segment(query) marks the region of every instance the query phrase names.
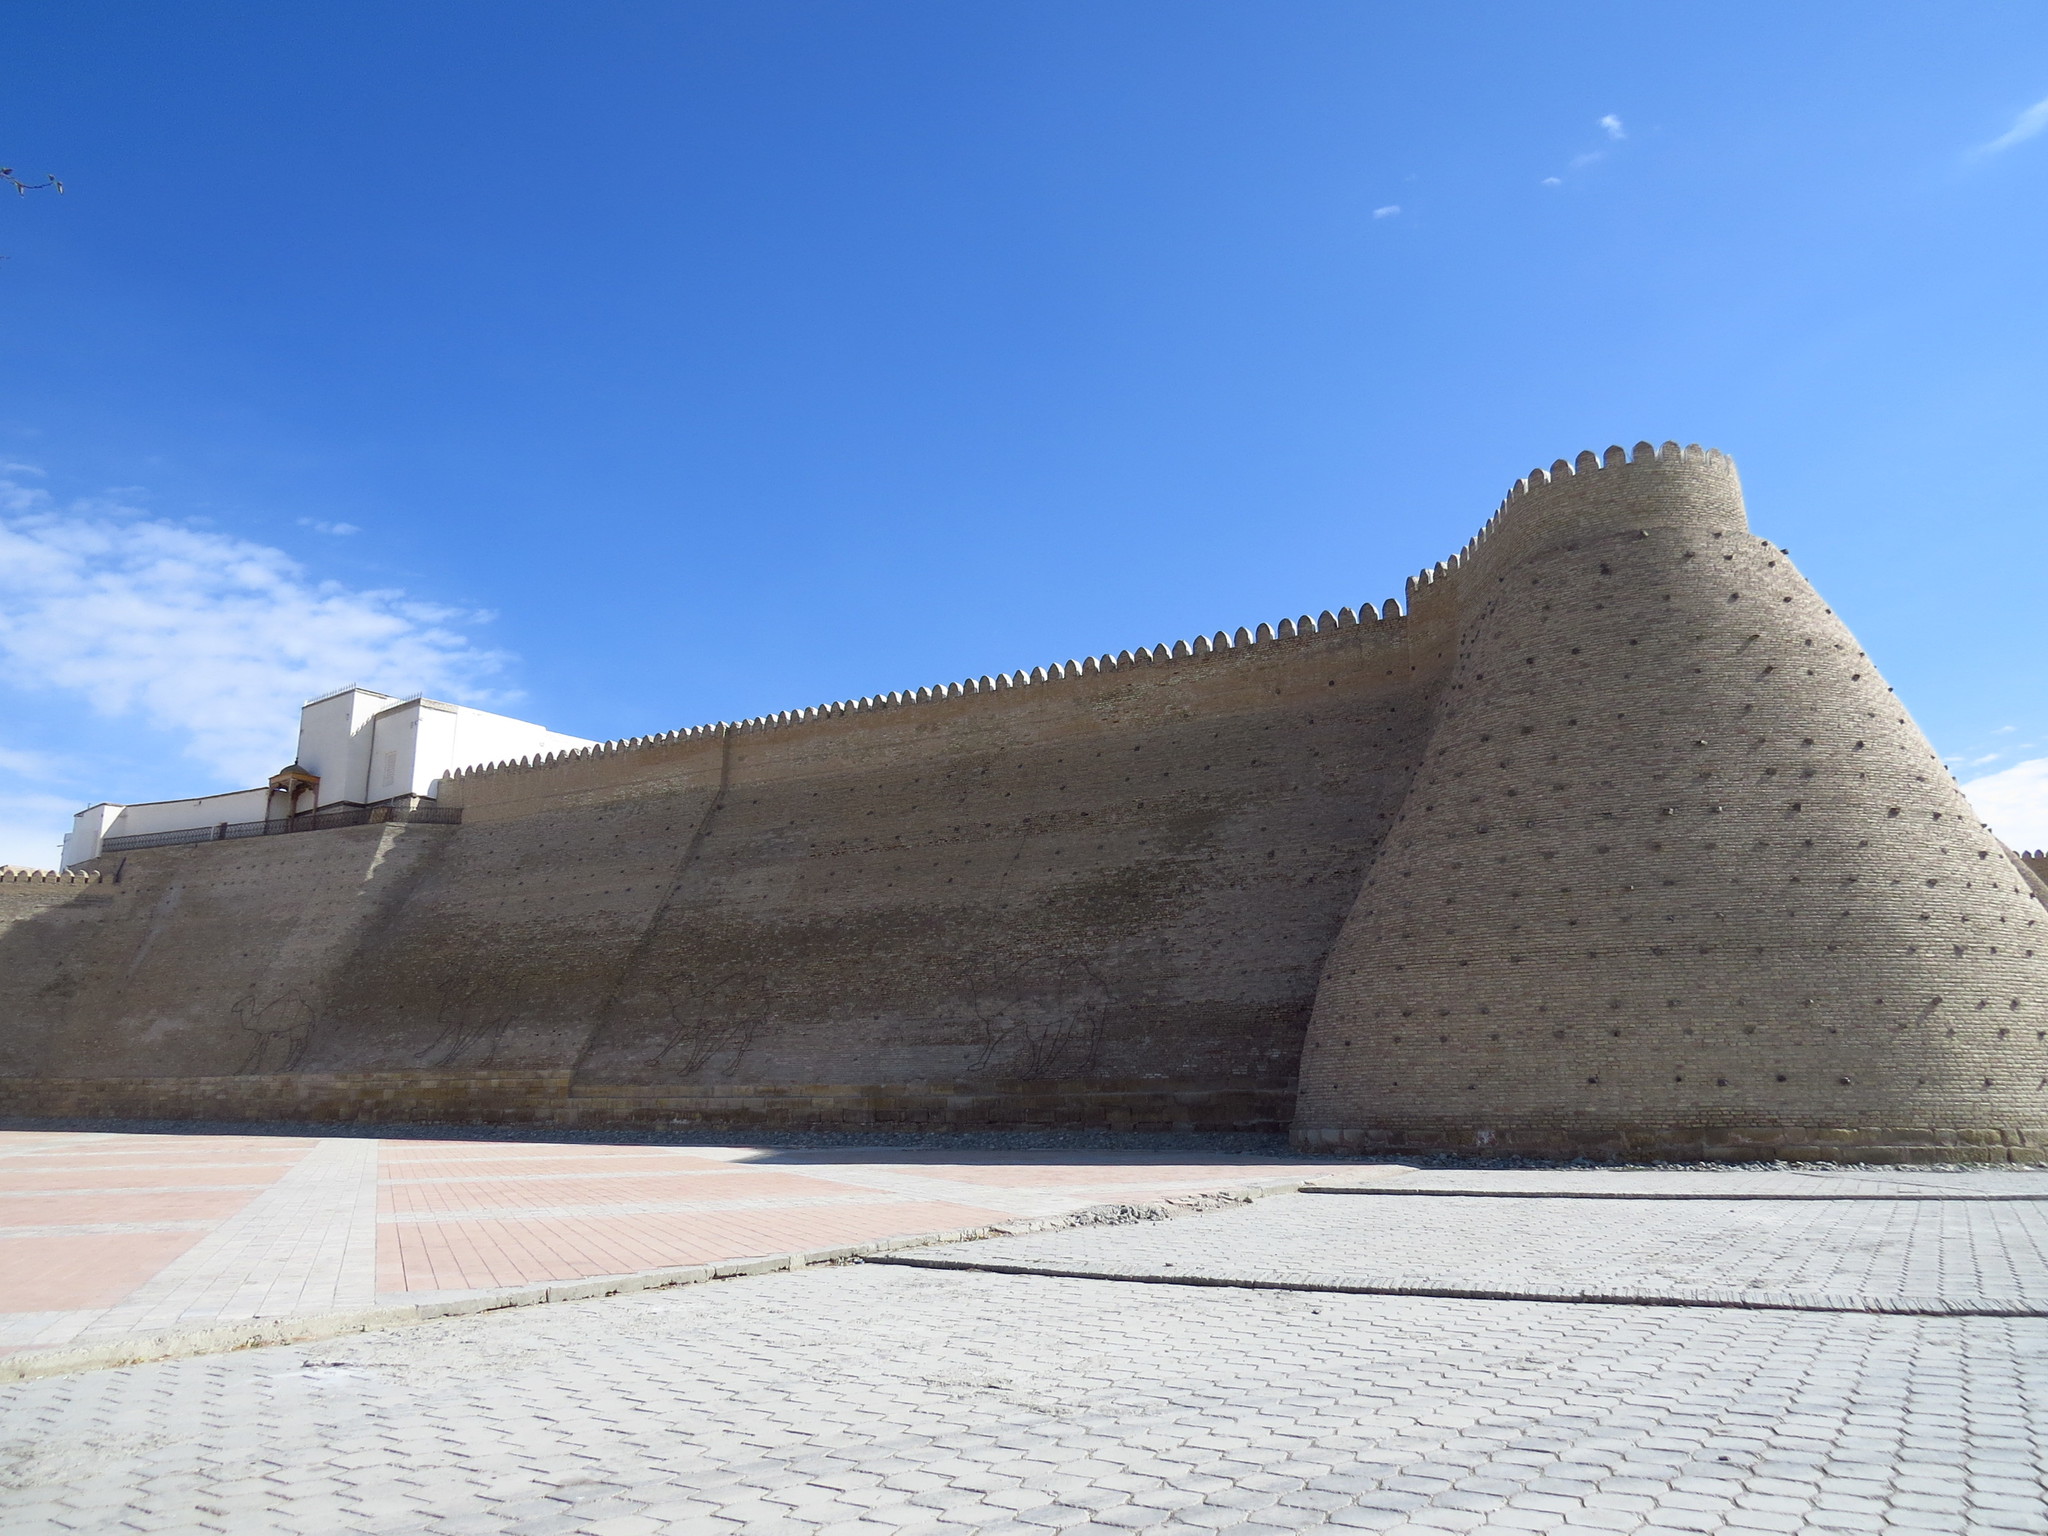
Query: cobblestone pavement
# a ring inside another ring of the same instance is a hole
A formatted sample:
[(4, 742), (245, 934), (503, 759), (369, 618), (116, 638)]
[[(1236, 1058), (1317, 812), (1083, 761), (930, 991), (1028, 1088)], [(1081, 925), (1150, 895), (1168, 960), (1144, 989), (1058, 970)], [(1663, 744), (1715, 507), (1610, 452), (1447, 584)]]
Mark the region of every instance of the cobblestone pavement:
[[(2021, 1304), (2048, 1312), (2048, 1181), (2033, 1175), (1921, 1174), (1911, 1192), (1963, 1197), (1938, 1200), (1485, 1198), (1461, 1192), (1497, 1186), (1474, 1175), (1403, 1176), (1387, 1189), (1455, 1188), (1461, 1197), (1434, 1199), (1372, 1194), (1312, 1194), (1216, 1213), (1194, 1230), (1173, 1224), (995, 1239), (930, 1255), (937, 1262), (1047, 1264), (1069, 1271), (1299, 1283), (1379, 1283), (1522, 1291), (1614, 1293), (1762, 1293), (1884, 1302), (1910, 1299)], [(1591, 1174), (1622, 1188), (1678, 1190), (1690, 1178), (1715, 1191), (1742, 1175), (1670, 1174), (1636, 1176)], [(1512, 1185), (1524, 1193), (1548, 1186), (1584, 1193), (1585, 1177), (1526, 1175)], [(1855, 1175), (1821, 1175), (1800, 1188), (1860, 1192), (1871, 1182)], [(2030, 1191), (2040, 1198), (1993, 1201), (1982, 1195)], [(1758, 1188), (1767, 1193), (1790, 1175), (1759, 1175)]]
[(1359, 1164), (1315, 1178), (1317, 1187), (1338, 1188), (1352, 1185), (1426, 1193), (1489, 1193), (1505, 1195), (1640, 1198), (1838, 1199), (1842, 1198), (2048, 1200), (2048, 1169), (1992, 1165), (1963, 1171), (1874, 1167), (1794, 1168), (1767, 1166), (1677, 1170), (1632, 1168), (1484, 1169), (1419, 1169), (1397, 1164)]
[[(83, 1531), (648, 1536), (658, 1533), (1280, 1531), (1322, 1526), (1402, 1532), (2038, 1533), (2048, 1528), (2048, 1319), (1945, 1318), (1374, 1297), (853, 1265), (439, 1322), (351, 1339), (57, 1377), (0, 1390), (0, 1516), (11, 1536)], [(1446, 1255), (1485, 1240), (1473, 1219), (1520, 1211), (1580, 1223), (1550, 1251), (1637, 1246), (1646, 1202), (1297, 1195), (1238, 1212), (1000, 1242), (1048, 1255), (1253, 1256), (1257, 1221), (1401, 1223), (1410, 1252), (1427, 1255), (1434, 1220)], [(1726, 1266), (1723, 1207), (1690, 1205), (1697, 1264)], [(1807, 1221), (1796, 1230), (1809, 1264), (1856, 1226)], [(1674, 1242), (1660, 1261), (1693, 1278)]]
[(397, 1303), (481, 1298), (537, 1282), (574, 1281), (1058, 1215), (1086, 1206), (1298, 1179), (1323, 1165), (1271, 1158), (1103, 1151), (950, 1153), (928, 1149), (794, 1151), (764, 1147), (689, 1147), (259, 1136), (0, 1132), (0, 1358), (65, 1347), (88, 1348), (260, 1320), (319, 1317)]

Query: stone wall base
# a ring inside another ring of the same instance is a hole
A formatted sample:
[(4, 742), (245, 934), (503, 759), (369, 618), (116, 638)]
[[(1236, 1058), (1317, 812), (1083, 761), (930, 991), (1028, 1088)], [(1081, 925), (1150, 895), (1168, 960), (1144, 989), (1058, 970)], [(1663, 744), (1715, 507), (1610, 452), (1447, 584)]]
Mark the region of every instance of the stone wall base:
[(962, 1085), (623, 1085), (576, 1082), (568, 1072), (482, 1070), (139, 1078), (19, 1078), (0, 1080), (0, 1115), (29, 1117), (333, 1123), (477, 1124), (701, 1128), (914, 1131), (1099, 1128), (1139, 1131), (1284, 1131), (1292, 1115), (1293, 1089), (1143, 1082), (1050, 1082)]
[(2048, 1126), (1951, 1128), (1931, 1126), (1839, 1127), (1737, 1126), (1546, 1126), (1489, 1128), (1292, 1128), (1291, 1141), (1299, 1152), (1356, 1156), (1439, 1154), (1584, 1158), (1605, 1161), (1798, 1161), (1878, 1164), (1965, 1163), (2048, 1164)]
[[(147, 1078), (17, 1078), (0, 1080), (0, 1115), (39, 1118), (480, 1125), (705, 1129), (923, 1131), (1107, 1128), (1136, 1131), (1278, 1131), (1287, 1129), (1294, 1104), (1291, 1089), (1146, 1082), (1048, 1082), (958, 1085), (630, 1085), (577, 1082), (569, 1071), (446, 1070)], [(1963, 1162), (2048, 1164), (2048, 1127), (1548, 1126), (1482, 1129), (1433, 1127), (1293, 1128), (1292, 1141), (1300, 1152), (1391, 1157), (1427, 1153), (1591, 1158), (1596, 1160), (1793, 1161), (1902, 1164)]]

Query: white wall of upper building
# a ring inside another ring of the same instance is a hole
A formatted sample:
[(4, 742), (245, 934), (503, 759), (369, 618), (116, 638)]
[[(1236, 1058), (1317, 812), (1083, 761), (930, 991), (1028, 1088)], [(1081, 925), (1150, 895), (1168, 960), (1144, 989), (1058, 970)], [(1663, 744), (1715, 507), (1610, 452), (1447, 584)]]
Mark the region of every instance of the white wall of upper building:
[(350, 688), (308, 703), (302, 710), (297, 762), (320, 777), (319, 805), (370, 804), (407, 795), (436, 796), (440, 774), (448, 770), (589, 745), (589, 741), (493, 712), (422, 698), (399, 700), (366, 689)]
[(270, 812), (271, 790), (263, 787), (208, 796), (126, 805), (103, 803), (76, 814), (72, 830), (65, 837), (61, 864), (68, 869), (98, 855), (104, 837), (127, 836), (264, 820)]
[[(496, 713), (417, 697), (403, 701), (368, 689), (350, 688), (311, 701), (302, 708), (296, 763), (319, 777), (318, 806), (370, 804), (411, 796), (435, 797), (445, 771), (589, 745), (589, 741)], [(70, 868), (97, 856), (106, 838), (266, 820), (289, 809), (266, 786), (204, 797), (125, 805), (100, 803), (77, 814), (63, 849), (63, 867)]]

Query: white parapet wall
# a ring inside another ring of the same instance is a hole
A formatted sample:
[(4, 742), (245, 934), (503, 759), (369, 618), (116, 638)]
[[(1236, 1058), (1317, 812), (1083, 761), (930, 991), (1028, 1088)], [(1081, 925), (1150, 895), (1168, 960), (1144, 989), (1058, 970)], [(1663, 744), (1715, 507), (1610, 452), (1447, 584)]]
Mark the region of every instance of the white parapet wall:
[(64, 838), (63, 868), (70, 869), (98, 855), (102, 842), (108, 837), (144, 835), (188, 829), (266, 820), (272, 795), (267, 786), (213, 795), (127, 805), (99, 804), (75, 815), (73, 830)]
[(436, 796), (440, 774), (451, 769), (570, 749), (593, 743), (504, 715), (420, 697), (402, 700), (361, 688), (348, 688), (311, 702), (303, 708), (297, 762), (320, 777), (319, 805), (372, 804), (404, 796)]
[[(594, 743), (505, 715), (418, 697), (404, 700), (353, 686), (308, 702), (302, 709), (296, 765), (318, 777), (317, 801), (299, 802), (299, 811), (436, 797), (441, 776), (454, 769), (588, 746)], [(291, 814), (292, 802), (266, 786), (199, 797), (132, 804), (100, 803), (78, 813), (64, 843), (63, 866), (70, 870), (100, 855), (105, 840), (276, 820)]]

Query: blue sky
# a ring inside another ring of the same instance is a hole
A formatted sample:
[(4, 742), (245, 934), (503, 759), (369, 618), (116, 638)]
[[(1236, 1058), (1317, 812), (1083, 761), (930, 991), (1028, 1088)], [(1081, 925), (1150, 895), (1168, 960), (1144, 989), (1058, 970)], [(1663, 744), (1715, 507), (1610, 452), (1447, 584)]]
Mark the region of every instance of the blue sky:
[(1066, 658), (1397, 595), (1405, 575), (1463, 544), (1517, 474), (1583, 448), (1676, 436), (1736, 455), (1756, 526), (1793, 550), (1966, 780), (2009, 840), (2048, 844), (2048, 518), (2048, 8), (2027, 4), (1825, 4), (917, 3), (124, 3), (18, 0), (0, 67), (0, 161), (69, 190), (1, 197), (0, 860), (45, 866), (73, 808), (243, 786), (284, 761), (299, 700), (347, 682), (482, 702), (588, 738), (637, 734)]

